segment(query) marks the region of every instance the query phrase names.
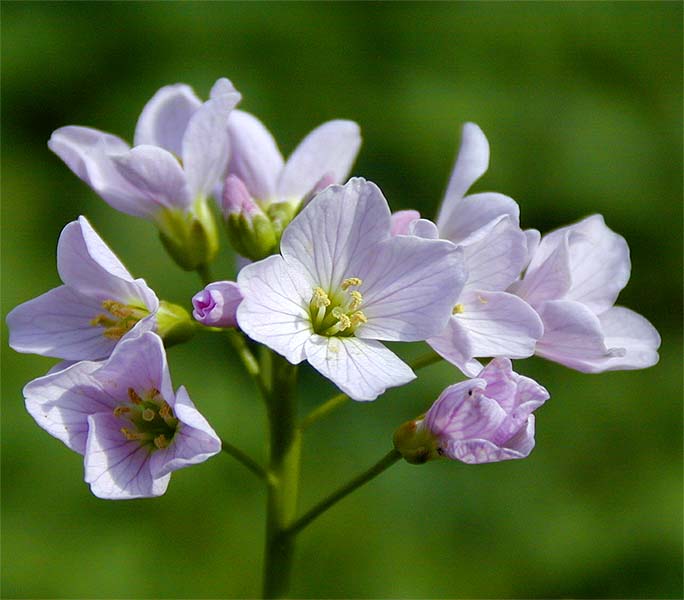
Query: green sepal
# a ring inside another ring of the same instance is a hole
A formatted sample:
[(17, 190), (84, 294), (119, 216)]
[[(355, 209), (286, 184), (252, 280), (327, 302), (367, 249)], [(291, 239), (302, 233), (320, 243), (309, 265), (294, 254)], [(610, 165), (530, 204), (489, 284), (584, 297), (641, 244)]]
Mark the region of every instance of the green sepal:
[(192, 338), (197, 328), (197, 324), (186, 310), (179, 305), (173, 304), (166, 301), (161, 301), (156, 315), (157, 323), (157, 332), (164, 342), (166, 347), (185, 342)]

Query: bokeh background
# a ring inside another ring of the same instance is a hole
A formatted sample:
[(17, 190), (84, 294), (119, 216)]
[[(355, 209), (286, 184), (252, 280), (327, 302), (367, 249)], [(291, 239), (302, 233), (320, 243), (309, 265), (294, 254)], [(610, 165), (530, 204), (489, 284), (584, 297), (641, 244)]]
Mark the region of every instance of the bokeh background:
[[(538, 413), (537, 447), (528, 460), (472, 467), (446, 461), (419, 467), (400, 463), (316, 521), (299, 538), (292, 595), (305, 598), (682, 597), (682, 6), (681, 2), (483, 3), (2, 3), (2, 313), (58, 284), (54, 251), (61, 228), (84, 213), (136, 276), (143, 276), (163, 298), (185, 304), (200, 286), (196, 275), (180, 272), (165, 255), (152, 225), (113, 211), (84, 185), (45, 147), (52, 129), (68, 124), (90, 125), (131, 139), (138, 114), (148, 98), (163, 84), (187, 81), (204, 98), (215, 78), (228, 75), (243, 94), (242, 108), (257, 114), (272, 130), (285, 155), (317, 124), (338, 117), (359, 121), (365, 141), (353, 172), (379, 183), (394, 209), (413, 207), (433, 216), (448, 179), (464, 120), (476, 121), (487, 134), (493, 151), (489, 172), (475, 187), (507, 193), (520, 202), (523, 225), (546, 231), (596, 212), (627, 239), (632, 250), (633, 276), (619, 301), (649, 317), (664, 337), (660, 364), (646, 371), (584, 375), (538, 359), (517, 362), (517, 370), (543, 382), (553, 397)], [(114, 502), (96, 500), (82, 481), (82, 459), (37, 427), (24, 409), (21, 387), (50, 368), (53, 360), (12, 353), (2, 321), (2, 596), (9, 598), (187, 598), (252, 597), (259, 594), (265, 495), (257, 479), (225, 455), (175, 474), (167, 494), (160, 499)], [(421, 412), (458, 373), (445, 364), (421, 371), (419, 381), (368, 404), (350, 403), (306, 433), (301, 504), (306, 507), (387, 452), (395, 426)], [(264, 412), (229, 348), (207, 334), (169, 352), (174, 384), (184, 384), (220, 434), (260, 458), (264, 456)], [(301, 380), (303, 413), (336, 391), (305, 368)], [(225, 247), (215, 270), (223, 277), (233, 276), (232, 257)], [(422, 351), (415, 346), (398, 349), (407, 357)]]

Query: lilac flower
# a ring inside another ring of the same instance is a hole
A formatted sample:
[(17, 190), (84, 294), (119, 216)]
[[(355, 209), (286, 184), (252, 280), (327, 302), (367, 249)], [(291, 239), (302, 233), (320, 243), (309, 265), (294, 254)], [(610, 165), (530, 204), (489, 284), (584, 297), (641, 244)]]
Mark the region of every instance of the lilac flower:
[(608, 228), (600, 215), (593, 215), (576, 224), (561, 228), (543, 237), (532, 257), (523, 279), (513, 284), (511, 290), (532, 305), (540, 315), (544, 323), (544, 335), (537, 343), (536, 354), (582, 372), (600, 372), (608, 370), (639, 369), (654, 365), (658, 360), (659, 334), (645, 318), (624, 307), (614, 306), (617, 296), (629, 279), (631, 269), (628, 246), (623, 238)]
[(85, 479), (96, 496), (108, 499), (123, 499), (158, 496), (165, 492), (172, 471), (201, 462), (220, 451), (221, 441), (205, 419), (197, 410), (183, 387), (174, 394), (162, 341), (155, 333), (147, 332), (138, 337), (122, 341), (106, 362), (80, 362), (61, 371), (36, 379), (24, 387), (27, 409), (40, 426), (78, 453), (84, 455)]
[(237, 280), (244, 298), (237, 311), (238, 324), (251, 338), (268, 346), (295, 364), (307, 359), (311, 365), (356, 400), (373, 400), (388, 387), (404, 384), (416, 377), (410, 368), (378, 341), (417, 341), (435, 335), (444, 328), (464, 280), (461, 252), (449, 242), (406, 236), (390, 237), (390, 212), (385, 198), (373, 183), (355, 177), (344, 186), (334, 185), (325, 189), (291, 222), (281, 238), (281, 253), (242, 268)]
[(242, 295), (237, 284), (231, 281), (219, 281), (210, 284), (193, 296), (192, 303), (194, 308), (193, 315), (196, 320), (206, 326), (221, 327), (237, 327), (236, 314), (237, 308), (242, 300)]
[(462, 292), (453, 308), (448, 325), (438, 336), (431, 337), (428, 342), (440, 355), (457, 366), (468, 376), (475, 376), (483, 366), (474, 357), (497, 357), (524, 358), (533, 355), (536, 342), (543, 333), (542, 321), (532, 308), (518, 297), (505, 291), (519, 276), (527, 260), (527, 236), (518, 226), (518, 207), (514, 200), (501, 194), (489, 192), (465, 196), (467, 190), (487, 169), (489, 158), (489, 146), (483, 132), (475, 124), (466, 123), (463, 129), (463, 139), (436, 226), (423, 218), (403, 227), (406, 232), (423, 237), (446, 239), (463, 248), (468, 277)]
[(134, 279), (91, 226), (84, 216), (63, 228), (58, 244), (57, 253), (58, 271), (64, 284), (34, 299), (19, 305), (8, 314), (7, 323), (10, 333), (9, 344), (14, 350), (71, 360), (97, 360), (109, 356), (119, 340), (157, 327), (156, 318), (160, 304), (155, 294), (142, 279)]
[(116, 136), (86, 127), (74, 126), (62, 127), (53, 133), (48, 145), (67, 165), (70, 169), (115, 209), (125, 213), (159, 222), (163, 221), (165, 211), (191, 211), (194, 202), (209, 195), (224, 173), (228, 159), (228, 140), (227, 125), (230, 112), (241, 98), (228, 79), (219, 79), (212, 88), (209, 101), (202, 103), (188, 85), (178, 84), (162, 87), (144, 107), (136, 127), (133, 148)]
[(285, 203), (296, 206), (313, 191), (334, 183), (342, 183), (347, 176), (359, 150), (361, 139), (358, 125), (352, 121), (335, 120), (324, 123), (307, 135), (285, 162), (272, 135), (255, 116), (235, 109), (231, 114), (229, 121), (231, 156), (227, 172), (242, 180), (253, 199), (264, 209), (273, 204)]
[(420, 463), (442, 456), (468, 463), (475, 464), (522, 458), (528, 456), (534, 446), (534, 430), (535, 420), (532, 412), (549, 398), (548, 391), (533, 380), (513, 372), (510, 360), (502, 357), (491, 361), (480, 373), (477, 378), (455, 384), (445, 389), (423, 418), (405, 424), (395, 432), (395, 446), (409, 462)]

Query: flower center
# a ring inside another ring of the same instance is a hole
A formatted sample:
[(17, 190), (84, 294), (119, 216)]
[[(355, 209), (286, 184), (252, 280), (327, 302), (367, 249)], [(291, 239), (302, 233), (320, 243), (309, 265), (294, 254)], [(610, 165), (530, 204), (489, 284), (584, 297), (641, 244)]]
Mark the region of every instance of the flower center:
[(113, 412), (115, 416), (127, 422), (125, 427), (121, 427), (120, 431), (125, 439), (141, 441), (141, 445), (150, 445), (152, 450), (165, 448), (170, 444), (179, 426), (179, 420), (175, 417), (172, 409), (157, 389), (153, 388), (140, 395), (132, 388), (128, 388), (128, 402), (116, 406)]
[(118, 340), (135, 326), (137, 322), (149, 314), (146, 309), (131, 305), (125, 305), (119, 302), (112, 300), (106, 300), (102, 302), (102, 306), (108, 314), (101, 313), (97, 315), (90, 321), (90, 325), (104, 328), (103, 336), (110, 339)]
[(310, 301), (309, 308), (314, 333), (327, 336), (351, 336), (359, 325), (367, 322), (367, 318), (360, 308), (363, 302), (363, 297), (360, 291), (350, 288), (357, 288), (363, 284), (362, 279), (355, 277), (344, 279), (341, 285), (341, 289), (329, 293), (320, 287), (315, 287)]

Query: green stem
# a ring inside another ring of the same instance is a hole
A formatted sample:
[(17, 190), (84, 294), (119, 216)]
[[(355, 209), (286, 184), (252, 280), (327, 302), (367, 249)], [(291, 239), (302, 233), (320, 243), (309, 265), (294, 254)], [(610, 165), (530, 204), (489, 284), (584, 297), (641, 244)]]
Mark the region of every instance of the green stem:
[(293, 523), (286, 531), (287, 536), (294, 536), (309, 524), (316, 518), (346, 496), (357, 489), (383, 472), (398, 461), (402, 456), (397, 450), (393, 449), (387, 454), (371, 468), (356, 477), (340, 488), (335, 492), (317, 504)]
[[(339, 393), (309, 413), (300, 423), (300, 428), (302, 431), (306, 429), (318, 420), (326, 416), (330, 413), (349, 400), (349, 396), (343, 393)], [(428, 366), (444, 359), (435, 352), (431, 351), (414, 360), (410, 365), (414, 371)]]
[(281, 598), (288, 592), (294, 549), (294, 537), (288, 534), (287, 530), (296, 516), (301, 448), (301, 433), (297, 427), (296, 376), (297, 372), (295, 367), (278, 355), (270, 353), (271, 391), (268, 402), (268, 415), (270, 426), (270, 448), (269, 471), (274, 479), (268, 489), (266, 539), (264, 566), (263, 593), (265, 598)]
[(208, 264), (204, 264), (198, 266), (196, 270), (202, 282), (205, 286), (212, 282), (216, 281), (211, 272), (211, 270)]
[(226, 333), (234, 349), (238, 355), (246, 371), (254, 381), (260, 393), (264, 399), (268, 399), (269, 392), (264, 381), (259, 363), (250, 349), (245, 338), (242, 333), (234, 329), (227, 329)]
[(270, 481), (270, 475), (264, 468), (248, 455), (238, 448), (222, 439), (222, 451), (236, 459), (256, 475), (266, 481)]

